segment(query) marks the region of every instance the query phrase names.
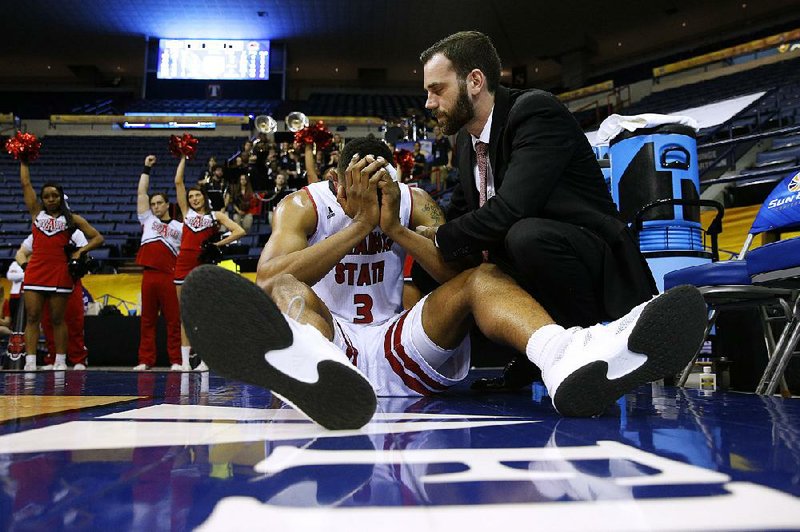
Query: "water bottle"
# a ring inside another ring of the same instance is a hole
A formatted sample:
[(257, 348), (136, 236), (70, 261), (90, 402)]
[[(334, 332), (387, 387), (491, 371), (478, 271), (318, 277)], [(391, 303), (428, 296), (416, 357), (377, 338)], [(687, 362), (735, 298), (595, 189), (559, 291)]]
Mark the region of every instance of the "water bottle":
[(717, 386), (716, 381), (716, 374), (712, 372), (712, 367), (709, 365), (703, 367), (703, 372), (700, 376), (700, 390), (711, 391), (715, 391)]

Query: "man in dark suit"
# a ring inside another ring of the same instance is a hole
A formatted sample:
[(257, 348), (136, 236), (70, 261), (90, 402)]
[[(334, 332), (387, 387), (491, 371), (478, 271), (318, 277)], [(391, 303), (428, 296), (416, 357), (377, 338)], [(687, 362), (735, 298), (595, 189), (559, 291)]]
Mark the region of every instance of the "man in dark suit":
[[(421, 54), (428, 98), (426, 103), (446, 135), (457, 134), (456, 151), (460, 182), (455, 188), (445, 224), (428, 232), (447, 261), (483, 254), (485, 260), (496, 263), (536, 299), (561, 326), (570, 327), (617, 319), (657, 291), (652, 276), (626, 224), (620, 219), (588, 141), (570, 112), (553, 95), (539, 90), (513, 90), (500, 86), (501, 61), (489, 38), (478, 32), (459, 32), (440, 41)], [(479, 381), (475, 386), (486, 389), (513, 389), (529, 384), (535, 374), (535, 367), (521, 356), (510, 363), (502, 378)]]

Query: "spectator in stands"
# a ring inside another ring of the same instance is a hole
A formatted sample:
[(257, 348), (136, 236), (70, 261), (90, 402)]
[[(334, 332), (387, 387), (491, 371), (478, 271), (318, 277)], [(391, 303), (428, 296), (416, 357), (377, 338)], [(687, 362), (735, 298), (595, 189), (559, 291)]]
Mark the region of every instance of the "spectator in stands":
[[(80, 278), (76, 278), (74, 283), (73, 290), (69, 296), (65, 313), (65, 320), (68, 332), (67, 353), (67, 358), (75, 370), (85, 370), (88, 363), (88, 351), (85, 345), (84, 334), (84, 317), (85, 313), (84, 298), (84, 289)], [(42, 370), (61, 370), (66, 369), (62, 363), (57, 363), (54, 332), (50, 309), (46, 306), (42, 310), (41, 328), (45, 336), (47, 348), (47, 353), (44, 358)], [(33, 252), (33, 235), (29, 235), (23, 242), (17, 252), (14, 260), (25, 267)], [(75, 230), (70, 239), (70, 244), (76, 247), (82, 247), (87, 244), (87, 240), (82, 230)]]
[(279, 147), (278, 158), (277, 160), (278, 164), (278, 169), (284, 173), (289, 181), (297, 175), (297, 162), (295, 158), (295, 151), (292, 146), (291, 150), (288, 142), (282, 142)]
[(242, 173), (236, 186), (232, 187), (232, 197), (230, 201), (233, 206), (234, 211), (233, 218), (234, 222), (239, 224), (248, 234), (253, 224), (253, 216), (260, 214), (260, 207), (261, 203), (258, 197), (254, 192), (249, 178), (246, 173)]
[(237, 170), (242, 170), (246, 168), (245, 159), (242, 155), (237, 155), (230, 161), (229, 168)]
[(167, 342), (167, 354), (172, 370), (179, 371), (183, 370), (183, 362), (181, 354), (181, 330), (179, 304), (173, 282), (177, 255), (180, 248), (183, 229), (183, 223), (171, 218), (169, 212), (169, 201), (166, 192), (157, 192), (150, 194), (149, 189), (151, 169), (156, 162), (155, 155), (147, 155), (138, 183), (137, 202), (137, 217), (142, 226), (141, 244), (135, 261), (143, 268), (141, 299), (140, 341), (138, 353), (138, 365), (132, 369), (145, 372), (156, 364), (156, 329), (159, 310), (166, 322)]
[(295, 189), (289, 187), (285, 173), (280, 172), (276, 174), (275, 185), (270, 195), (263, 200), (267, 202), (268, 222), (272, 225), (272, 220), (273, 212), (283, 198), (296, 191)]
[(327, 166), (331, 166), (335, 168), (339, 164), (340, 156), (340, 150), (333, 150), (329, 153), (329, 157), (327, 162)]
[(441, 128), (438, 125), (433, 128), (432, 157), (430, 174), (431, 182), (435, 191), (439, 191), (446, 187), (446, 180), (449, 172), (452, 168), (452, 161), (453, 151), (452, 146), (448, 137), (443, 135)]
[(426, 176), (427, 162), (425, 154), (421, 152), (421, 145), (419, 142), (415, 142), (413, 148), (413, 153), (414, 165), (412, 171), (412, 179), (417, 181), (422, 179)]
[[(56, 350), (55, 369), (66, 369), (66, 353), (68, 333), (64, 317), (68, 299), (73, 290), (74, 282), (69, 272), (68, 261), (81, 259), (85, 254), (103, 243), (103, 236), (82, 217), (71, 212), (65, 202), (63, 189), (55, 183), (44, 183), (38, 198), (31, 184), (28, 162), (20, 161), (20, 176), (24, 199), (32, 220), (33, 230), (33, 252), (24, 276), (25, 290), (24, 296), (27, 319), (25, 332), (26, 354), (25, 370), (36, 370), (36, 349), (42, 312), (45, 305), (49, 305), (53, 322)], [(88, 239), (87, 244), (67, 256), (65, 250), (76, 227), (81, 230)]]
[[(341, 136), (338, 134), (334, 134), (331, 143), (323, 150), (318, 151), (317, 158), (317, 168), (319, 169), (337, 165), (339, 158), (339, 154), (343, 145)], [(310, 179), (308, 183), (313, 183)]]
[(206, 166), (200, 175), (198, 182), (203, 183), (207, 182), (210, 180), (215, 168), (217, 165), (216, 158), (212, 155), (208, 160)]
[(323, 150), (318, 151), (316, 157), (314, 153), (314, 148), (312, 144), (306, 144), (303, 149), (304, 153), (307, 183), (314, 183), (320, 181), (319, 168), (325, 166), (319, 162), (319, 157)]
[[(184, 178), (186, 157), (182, 156), (176, 170), (175, 181), (177, 200), (184, 219), (183, 233), (175, 267), (175, 275), (174, 279), (178, 300), (180, 300), (181, 286), (186, 276), (214, 251), (221, 254), (220, 248), (245, 236), (245, 231), (222, 210), (213, 210), (209, 199), (204, 190), (198, 187), (192, 187), (187, 191), (185, 187)], [(191, 348), (183, 326), (181, 326), (181, 359), (184, 372), (191, 369), (190, 360)], [(207, 372), (207, 366), (201, 360), (195, 369)], [(228, 235), (220, 238), (220, 225), (228, 230)]]
[[(328, 152), (324, 150), (317, 150), (316, 155), (314, 160), (316, 168), (321, 168), (327, 166), (328, 156)], [(309, 162), (306, 158), (305, 163), (307, 178), (308, 176), (308, 172)], [(313, 181), (308, 180), (309, 184)]]
[[(333, 136), (332, 142), (330, 150), (332, 152), (341, 152), (344, 146), (344, 140), (340, 134), (336, 133)], [(329, 165), (331, 162), (329, 160)]]
[[(654, 280), (627, 225), (620, 218), (588, 141), (569, 110), (552, 95), (540, 90), (512, 90), (499, 86), (501, 61), (490, 39), (477, 31), (459, 32), (436, 43), (421, 54), (427, 98), (426, 106), (436, 118), (445, 135), (458, 134), (456, 142), (460, 183), (455, 189), (445, 224), (425, 232), (448, 262), (471, 257), (480, 260), (482, 252), (528, 291), (561, 326), (570, 327), (615, 320), (656, 292)], [(521, 356), (508, 367), (502, 379), (481, 382), (485, 388), (517, 388), (530, 383), (536, 375), (534, 365)]]
[(225, 182), (224, 175), (225, 170), (223, 166), (218, 165), (214, 167), (212, 172), (208, 179), (198, 184), (203, 190), (208, 199), (213, 210), (224, 210), (228, 205), (226, 200), (227, 192), (227, 183)]
[(270, 143), (266, 140), (262, 140), (261, 133), (254, 143), (249, 162), (249, 175), (253, 189), (257, 192), (263, 192), (269, 187), (268, 180), (269, 174), (268, 165), (269, 167), (268, 157), (270, 150)]
[(249, 163), (253, 148), (253, 142), (248, 139), (243, 144), (239, 155), (245, 164)]

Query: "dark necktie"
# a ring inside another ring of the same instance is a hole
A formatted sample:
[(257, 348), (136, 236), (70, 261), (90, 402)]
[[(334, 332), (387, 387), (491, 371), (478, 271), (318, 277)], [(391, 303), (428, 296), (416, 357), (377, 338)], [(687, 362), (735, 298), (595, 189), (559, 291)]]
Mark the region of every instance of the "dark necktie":
[[(481, 207), (487, 202), (487, 185), (488, 163), (488, 144), (480, 141), (477, 141), (475, 145), (479, 178), (479, 184), (478, 188), (479, 196), (479, 207)], [(488, 262), (488, 253), (485, 249), (482, 253), (483, 258), (483, 262)]]
[(487, 199), (487, 184), (488, 162), (488, 144), (480, 141), (477, 141), (475, 145), (477, 160), (479, 183), (478, 187), (479, 197), (479, 206), (483, 206)]

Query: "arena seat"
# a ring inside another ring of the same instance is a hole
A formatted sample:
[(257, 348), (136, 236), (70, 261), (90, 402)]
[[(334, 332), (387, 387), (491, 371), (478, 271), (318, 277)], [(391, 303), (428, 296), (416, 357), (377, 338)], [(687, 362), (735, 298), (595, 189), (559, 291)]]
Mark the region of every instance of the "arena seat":
[(132, 221), (134, 213), (120, 212), (113, 212), (103, 211), (103, 220), (108, 222), (125, 223)]
[(140, 235), (142, 226), (137, 222), (123, 222), (115, 224), (115, 231), (122, 234), (133, 235), (137, 237)]
[(89, 252), (89, 255), (93, 258), (97, 260), (101, 260), (108, 259), (110, 255), (110, 248), (106, 247), (101, 247)]
[[(767, 198), (756, 216), (740, 253), (734, 260), (689, 267), (669, 273), (664, 278), (665, 290), (685, 283), (697, 286), (711, 308), (706, 334), (710, 331), (719, 313), (727, 308), (739, 308), (743, 306), (754, 306), (759, 309), (764, 336), (770, 360), (755, 392), (772, 396), (779, 384), (786, 390), (783, 373), (800, 337), (800, 257), (800, 237), (780, 241), (749, 251), (756, 236), (766, 232), (777, 233), (800, 229), (800, 173), (791, 172), (782, 179)], [(773, 318), (769, 314), (769, 309), (777, 309), (785, 324), (777, 342), (772, 329)], [(683, 371), (679, 384), (684, 386), (695, 359)]]
[(766, 164), (782, 164), (791, 162), (796, 163), (800, 154), (800, 146), (791, 146), (789, 147), (768, 150), (758, 153), (756, 157), (756, 163), (758, 166), (762, 166)]
[(23, 233), (28, 234), (31, 230), (31, 222), (9, 222), (0, 224), (0, 233), (7, 234), (18, 234)]
[(772, 149), (787, 148), (789, 147), (800, 146), (800, 134), (791, 135), (782, 137), (778, 137), (774, 139), (772, 145)]

